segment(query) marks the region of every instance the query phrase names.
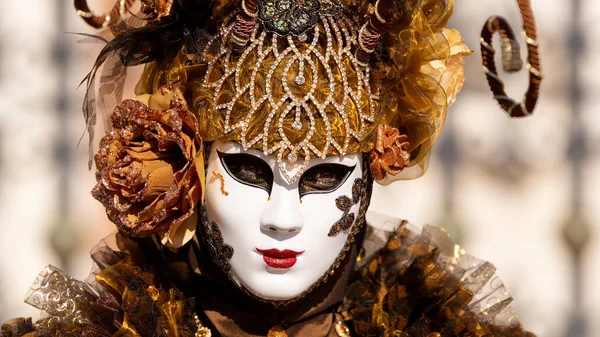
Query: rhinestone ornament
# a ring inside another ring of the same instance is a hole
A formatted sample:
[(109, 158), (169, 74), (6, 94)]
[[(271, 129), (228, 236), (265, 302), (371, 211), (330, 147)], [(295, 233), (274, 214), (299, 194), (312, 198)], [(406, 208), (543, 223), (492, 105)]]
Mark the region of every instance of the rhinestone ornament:
[(303, 85), (304, 84), (306, 80), (304, 76), (302, 75), (298, 75), (296, 78), (296, 84), (301, 85)]
[[(305, 171), (311, 158), (325, 158), (327, 154), (333, 152), (341, 156), (346, 156), (351, 138), (361, 143), (368, 128), (375, 122), (375, 103), (380, 97), (370, 91), (370, 66), (359, 64), (351, 50), (357, 46), (358, 31), (350, 21), (340, 16), (335, 18), (321, 14), (318, 23), (311, 27), (311, 36), (282, 36), (257, 25), (244, 52), (232, 62), (232, 52), (227, 43), (232, 33), (231, 20), (224, 23), (217, 38), (207, 45), (205, 51), (214, 50), (203, 84), (213, 95), (215, 109), (224, 115), (223, 134), (239, 131), (240, 135), (239, 141), (244, 149), (261, 148), (264, 154), (276, 156), (279, 170), (283, 179), (289, 184), (294, 183)], [(333, 138), (330, 113), (335, 113), (341, 121), (345, 137)], [(311, 141), (316, 132), (316, 119), (324, 125), (324, 134), (318, 134), (320, 149)], [(236, 103), (242, 98), (249, 102), (250, 108), (242, 112), (236, 109)], [(365, 99), (369, 105), (366, 109), (362, 109), (350, 119), (347, 110), (359, 108)], [(263, 131), (251, 139), (248, 135), (250, 125)], [(226, 87), (231, 94), (221, 95), (224, 84), (234, 81), (235, 85)], [(286, 133), (285, 124), (298, 133), (291, 137)], [(347, 63), (353, 72), (352, 77), (346, 75)], [(220, 67), (217, 76), (212, 75), (217, 63)], [(333, 93), (339, 93), (344, 98), (338, 101)], [(265, 105), (269, 108), (266, 117), (264, 111)], [(262, 88), (262, 92), (257, 92), (256, 87)], [(269, 1), (261, 3), (268, 7)], [(302, 164), (295, 164), (302, 158)]]

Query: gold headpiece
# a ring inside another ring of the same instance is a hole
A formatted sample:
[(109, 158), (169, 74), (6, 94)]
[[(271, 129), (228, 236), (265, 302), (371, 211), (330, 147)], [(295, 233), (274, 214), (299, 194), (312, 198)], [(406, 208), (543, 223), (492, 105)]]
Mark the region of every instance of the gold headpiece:
[[(119, 56), (127, 65), (148, 64), (136, 91), (139, 95), (153, 94), (166, 85), (180, 90), (198, 120), (199, 134), (205, 141), (236, 141), (246, 149), (253, 148), (276, 156), (283, 178), (290, 184), (300, 176), (311, 158), (371, 152), (379, 167), (395, 173), (395, 178), (416, 178), (426, 171), (430, 151), (444, 124), (447, 109), (454, 101), (464, 82), (463, 57), (471, 53), (457, 31), (445, 28), (453, 10), (453, 0), (379, 0), (374, 2), (342, 0), (222, 0), (217, 2), (189, 0), (140, 0), (149, 26), (120, 31), (103, 51), (88, 79), (88, 86), (93, 92), (94, 72), (108, 57)], [(514, 46), (518, 46), (509, 27), (501, 18), (491, 18), (482, 36), (484, 67), (495, 97), (513, 117), (533, 111), (541, 78), (532, 16), (528, 0), (517, 0), (524, 17), (529, 56), (530, 86), (523, 103), (513, 102), (505, 95), (494, 64), (491, 37), (496, 30)], [(135, 0), (121, 0), (106, 17), (92, 14), (83, 0), (77, 0), (76, 5), (81, 15), (96, 26), (115, 26)], [(90, 133), (95, 119), (93, 95), (88, 91), (84, 112)], [(377, 139), (383, 135), (396, 135), (395, 128), (404, 141)], [(519, 53), (502, 55), (512, 65)], [(399, 174), (405, 164), (411, 168)]]
[[(75, 0), (79, 14), (93, 27), (108, 27), (115, 36), (102, 51), (88, 77), (84, 114), (91, 140), (96, 118), (94, 88), (96, 70), (105, 63), (100, 83), (100, 102), (121, 101), (125, 66), (147, 64), (136, 90), (138, 101), (125, 100), (115, 111), (111, 119), (114, 128), (103, 140), (97, 157), (98, 181), (94, 195), (106, 205), (108, 214), (121, 230), (135, 236), (161, 234), (165, 243), (176, 248), (188, 241), (196, 225), (195, 205), (202, 203), (204, 188), (204, 142), (236, 141), (246, 149), (253, 148), (276, 156), (283, 178), (291, 185), (304, 171), (311, 158), (369, 152), (370, 175), (382, 183), (397, 179), (416, 178), (426, 171), (430, 151), (444, 124), (447, 109), (454, 101), (464, 82), (463, 57), (471, 53), (457, 31), (445, 28), (453, 10), (453, 0), (285, 0), (142, 0), (141, 15), (126, 18), (136, 0), (120, 0), (107, 15), (95, 15), (89, 9), (85, 0)], [(517, 71), (520, 67), (514, 34), (505, 19), (491, 17), (481, 36), (483, 66), (495, 98), (512, 118), (531, 114), (537, 101), (541, 75), (533, 16), (528, 0), (517, 0), (524, 19), (524, 36), (527, 43), (530, 85), (522, 102), (515, 102), (506, 95), (495, 65), (492, 37), (497, 32), (502, 36), (505, 71)]]
[[(218, 52), (210, 62), (203, 83), (209, 102), (210, 118), (201, 118), (207, 122), (201, 128), (201, 133), (208, 134), (234, 135), (245, 149), (256, 148), (267, 154), (276, 154), (282, 176), (289, 183), (293, 182), (303, 173), (311, 158), (332, 155), (343, 155), (369, 150), (368, 146), (361, 146), (362, 141), (372, 142), (371, 136), (381, 116), (376, 113), (378, 94), (372, 92), (370, 67), (359, 62), (353, 54), (353, 47), (357, 45), (358, 31), (347, 18), (339, 15), (336, 19), (327, 15), (320, 15), (318, 23), (313, 26), (310, 33), (282, 36), (255, 25), (249, 43), (241, 55), (236, 56), (227, 43), (233, 38), (234, 22), (225, 24), (217, 39), (211, 43), (219, 43)], [(295, 164), (301, 157), (303, 164), (290, 170), (285, 163)], [(211, 132), (203, 128), (219, 129)]]

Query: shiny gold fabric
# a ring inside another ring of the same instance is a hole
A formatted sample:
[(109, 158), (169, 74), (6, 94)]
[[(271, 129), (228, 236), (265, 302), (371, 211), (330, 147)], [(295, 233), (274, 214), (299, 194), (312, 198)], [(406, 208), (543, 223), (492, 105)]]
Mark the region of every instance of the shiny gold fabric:
[(12, 319), (2, 324), (0, 331), (2, 336), (9, 337), (16, 337), (20, 336), (35, 337), (37, 336), (31, 318), (18, 318), (16, 319)]
[(194, 208), (202, 200), (205, 176), (204, 174), (203, 143), (197, 132), (197, 123), (195, 118), (186, 107), (173, 91), (164, 88), (148, 99), (148, 104), (159, 109), (151, 109), (141, 101), (127, 100), (119, 105), (111, 117), (113, 128), (112, 132), (102, 139), (99, 151), (95, 157), (98, 183), (92, 191), (93, 196), (105, 205), (109, 217), (123, 232), (137, 236), (160, 234), (165, 244), (177, 247), (186, 241), (186, 237), (193, 235), (197, 221)]
[(388, 242), (361, 267), (355, 280), (349, 287), (341, 312), (358, 336), (387, 336), (410, 337), (450, 336), (489, 337), (534, 337), (523, 329), (509, 305), (512, 299), (496, 275), (492, 265), (469, 256), (458, 246), (453, 244), (443, 230), (430, 226), (425, 227), (420, 234), (405, 222), (395, 232), (391, 233)]
[[(154, 253), (152, 240), (144, 239), (138, 242), (116, 235), (117, 244), (128, 253), (117, 251), (103, 245), (98, 247), (92, 254), (99, 269), (96, 275), (85, 282), (75, 280), (60, 270), (50, 266), (42, 271), (28, 293), (26, 302), (42, 310), (42, 318), (33, 325), (30, 320), (18, 319), (5, 323), (2, 328), (3, 336), (30, 336), (47, 337), (51, 336), (68, 337), (74, 336), (97, 337), (192, 337), (198, 328), (194, 318), (194, 301), (170, 284), (176, 280), (181, 279), (181, 270), (155, 260), (148, 264), (146, 259)], [(162, 268), (168, 270), (170, 279), (167, 283), (164, 275), (157, 271)]]
[[(390, 39), (387, 43), (392, 63), (383, 63), (380, 68), (382, 73), (384, 92), (382, 103), (386, 116), (384, 122), (399, 129), (401, 133), (408, 135), (409, 149), (411, 156), (411, 168), (398, 175), (399, 178), (410, 179), (418, 177), (426, 171), (431, 148), (438, 138), (444, 124), (449, 103), (453, 102), (458, 92), (435, 78), (430, 70), (430, 64), (441, 64), (439, 71), (445, 74), (447, 60), (457, 58), (461, 60), (465, 54), (462, 49), (452, 49), (451, 45), (463, 45), (460, 35), (447, 36), (443, 30), (452, 14), (454, 0), (407, 0), (406, 5), (410, 18), (407, 23), (391, 27)], [(462, 85), (464, 78), (460, 68), (456, 74), (456, 83)]]
[[(452, 13), (453, 1), (439, 0), (406, 0), (407, 18), (389, 27), (389, 33), (385, 36), (386, 58), (374, 59), (371, 63), (371, 89), (381, 97), (374, 104), (375, 122), (366, 129), (361, 141), (351, 140), (347, 153), (369, 152), (375, 145), (375, 135), (378, 124), (385, 123), (397, 128), (408, 137), (411, 168), (398, 175), (402, 179), (411, 179), (422, 175), (427, 168), (429, 152), (439, 135), (444, 123), (448, 106), (453, 103), (464, 80), (462, 57), (471, 53), (464, 45), (457, 31), (443, 30)], [(207, 51), (205, 62), (189, 61), (198, 57), (194, 55), (188, 55), (184, 46), (179, 54), (168, 59), (148, 64), (137, 88), (138, 95), (152, 93), (165, 84), (177, 84), (186, 92), (185, 96), (198, 118), (202, 137), (206, 140), (231, 140), (240, 142), (240, 132), (224, 133), (224, 113), (216, 111), (203, 84), (207, 63), (212, 60), (211, 51)], [(293, 129), (293, 112), (283, 122), (284, 133), (293, 141), (303, 137), (305, 131)], [(323, 119), (315, 119), (316, 136), (312, 138), (318, 148), (322, 148), (325, 143), (326, 126)], [(359, 105), (353, 105), (347, 112), (351, 122), (360, 120), (359, 115), (372, 112), (364, 100)], [(341, 119), (332, 115), (332, 134), (338, 141), (346, 136)], [(235, 81), (231, 79), (223, 83), (222, 96), (225, 101), (233, 96), (235, 91)], [(250, 104), (242, 98), (232, 113), (239, 114), (238, 119), (245, 115)], [(351, 77), (356, 75), (351, 67), (332, 65), (333, 73), (339, 82), (339, 73), (343, 70)], [(263, 120), (249, 126), (248, 132), (255, 135), (262, 131)], [(238, 59), (231, 57), (230, 64), (219, 63), (215, 72), (222, 72), (225, 67), (233, 67)], [(268, 141), (273, 144), (282, 140), (276, 132), (271, 132)], [(322, 97), (326, 95), (328, 86), (320, 85), (315, 95)], [(331, 146), (326, 155), (339, 155), (335, 148)], [(268, 76), (259, 68), (257, 77), (263, 80)], [(303, 91), (310, 82), (309, 78), (305, 84), (293, 89)], [(341, 92), (335, 92), (336, 99), (341, 100), (345, 95)], [(258, 81), (256, 90), (264, 90), (262, 82)], [(266, 119), (267, 107), (258, 114)], [(276, 71), (274, 78), (281, 78), (281, 69)], [(309, 44), (299, 44), (298, 48), (302, 51)], [(260, 141), (252, 147), (260, 149), (262, 145)], [(319, 76), (325, 76), (324, 70), (319, 68)], [(256, 56), (250, 55), (248, 65)], [(284, 90), (279, 86), (274, 90)], [(252, 75), (248, 72), (243, 78)], [(320, 43), (317, 48), (324, 48)]]

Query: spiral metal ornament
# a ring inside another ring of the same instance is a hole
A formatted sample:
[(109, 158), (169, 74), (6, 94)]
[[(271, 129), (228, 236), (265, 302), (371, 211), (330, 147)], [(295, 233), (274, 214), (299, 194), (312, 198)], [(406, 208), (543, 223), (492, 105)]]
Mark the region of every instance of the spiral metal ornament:
[(522, 69), (519, 46), (512, 28), (504, 18), (495, 16), (489, 18), (481, 33), (482, 64), (490, 87), (497, 102), (507, 112), (510, 117), (524, 117), (532, 114), (539, 97), (539, 91), (542, 78), (535, 21), (529, 0), (517, 0), (523, 22), (523, 37), (527, 45), (528, 55), (526, 63), (526, 67), (530, 74), (529, 79), (529, 87), (522, 101), (518, 102), (509, 97), (505, 91), (505, 86), (498, 74), (495, 61), (495, 51), (492, 40), (494, 34), (498, 32), (501, 38), (502, 49), (503, 69), (508, 73), (516, 72)]
[(110, 11), (102, 15), (97, 15), (92, 12), (88, 5), (87, 0), (74, 0), (74, 6), (77, 11), (77, 14), (82, 17), (87, 24), (95, 28), (105, 28), (115, 23), (123, 16), (126, 14), (136, 0), (121, 0), (117, 1)]

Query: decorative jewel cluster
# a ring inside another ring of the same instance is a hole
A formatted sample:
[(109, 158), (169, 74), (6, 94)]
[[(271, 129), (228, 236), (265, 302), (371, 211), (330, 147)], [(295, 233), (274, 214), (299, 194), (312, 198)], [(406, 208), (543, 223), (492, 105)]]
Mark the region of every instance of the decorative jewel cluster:
[(267, 0), (259, 2), (259, 18), (267, 28), (282, 35), (286, 35), (291, 32), (295, 34), (300, 34), (311, 26), (315, 24), (318, 18), (317, 12), (320, 7), (320, 2), (317, 0)]
[(333, 15), (334, 9), (336, 14), (340, 12), (343, 7), (333, 0), (264, 0), (258, 2), (258, 17), (266, 29), (281, 35), (286, 35), (290, 34), (299, 35), (315, 25), (319, 20), (319, 15)]
[[(206, 48), (212, 48), (216, 43), (220, 43), (218, 51), (209, 64), (204, 80), (204, 86), (212, 92), (216, 109), (225, 115), (223, 132), (227, 134), (239, 129), (241, 146), (247, 150), (262, 142), (262, 151), (269, 156), (277, 152), (278, 166), (284, 180), (289, 184), (295, 182), (307, 168), (309, 160), (314, 156), (324, 158), (333, 148), (338, 155), (346, 155), (352, 138), (359, 142), (367, 135), (367, 127), (375, 121), (375, 102), (379, 97), (371, 92), (369, 66), (358, 63), (351, 49), (357, 47), (357, 30), (348, 20), (319, 15), (320, 23), (314, 26), (309, 34), (305, 32), (297, 36), (292, 35), (284, 36), (269, 32), (257, 24), (247, 47), (240, 56), (234, 56), (227, 43), (232, 31), (232, 24), (226, 24), (219, 34)], [(341, 143), (333, 137), (331, 121), (325, 110), (334, 111), (343, 120), (344, 138)], [(325, 134), (317, 134), (319, 143), (325, 145), (318, 149), (313, 143), (317, 121), (323, 125)], [(251, 140), (247, 137), (249, 125), (262, 125), (262, 132)], [(284, 131), (284, 123), (303, 138), (295, 142)], [(243, 99), (251, 105), (247, 111), (234, 110), (237, 102)], [(366, 99), (370, 106), (366, 109), (361, 109), (361, 102)], [(339, 103), (334, 97), (334, 93), (342, 94), (343, 100)], [(302, 155), (304, 160), (301, 166), (295, 164)], [(218, 64), (220, 69), (216, 77), (213, 72)], [(264, 116), (265, 105), (269, 107), (268, 115)], [(224, 88), (226, 81), (235, 85)], [(225, 90), (232, 93), (228, 95), (220, 95)], [(347, 66), (354, 74), (346, 74)], [(324, 44), (324, 49), (319, 48), (318, 43)], [(286, 168), (286, 163), (291, 164), (292, 169)], [(355, 111), (350, 118), (348, 111)], [(359, 123), (349, 123), (355, 119)], [(222, 100), (227, 96), (229, 101)], [(256, 88), (263, 89), (259, 93)], [(358, 124), (355, 128), (350, 124)]]

